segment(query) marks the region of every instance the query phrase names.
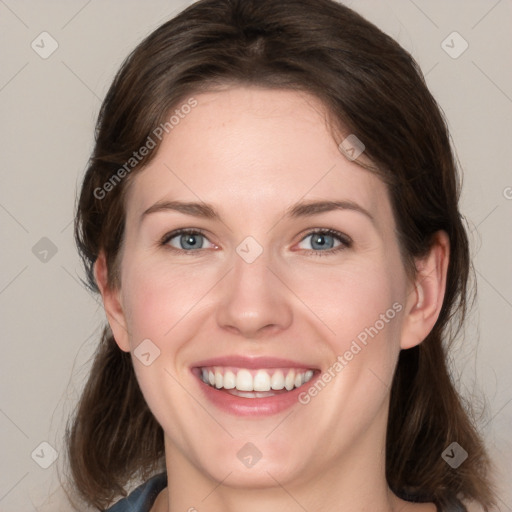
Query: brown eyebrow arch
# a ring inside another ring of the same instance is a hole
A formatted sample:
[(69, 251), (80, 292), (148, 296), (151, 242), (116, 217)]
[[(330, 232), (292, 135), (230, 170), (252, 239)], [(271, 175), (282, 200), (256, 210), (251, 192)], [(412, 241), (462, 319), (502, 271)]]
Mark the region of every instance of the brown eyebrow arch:
[(298, 203), (287, 209), (285, 215), (293, 218), (313, 215), (336, 210), (349, 210), (358, 212), (364, 215), (374, 222), (374, 218), (370, 213), (370, 212), (358, 204), (352, 201), (345, 200), (343, 201), (315, 201)]
[[(345, 201), (315, 201), (298, 203), (288, 208), (285, 212), (285, 217), (296, 218), (305, 217), (336, 210), (349, 210), (361, 213), (374, 222), (374, 218), (367, 210), (356, 203), (351, 201), (343, 200)], [(164, 200), (156, 203), (143, 212), (141, 219), (152, 213), (166, 211), (176, 211), (188, 215), (212, 219), (221, 218), (214, 207), (206, 203), (187, 202), (179, 201), (170, 201)]]
[(201, 203), (177, 201), (172, 201), (162, 200), (164, 201), (159, 201), (144, 211), (141, 217), (141, 221), (146, 216), (152, 213), (166, 211), (176, 211), (185, 214), (198, 217), (211, 218), (221, 218), (213, 207), (205, 203)]

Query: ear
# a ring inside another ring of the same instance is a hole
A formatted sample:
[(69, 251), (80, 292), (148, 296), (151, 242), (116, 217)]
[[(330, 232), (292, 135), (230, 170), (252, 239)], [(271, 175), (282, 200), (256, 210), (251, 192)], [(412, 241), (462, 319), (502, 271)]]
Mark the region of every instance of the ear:
[(94, 275), (101, 294), (106, 315), (116, 342), (122, 351), (129, 352), (130, 350), (129, 339), (125, 315), (120, 298), (120, 289), (113, 289), (108, 284), (108, 270), (105, 256), (103, 250), (99, 255), (94, 264)]
[(416, 260), (417, 273), (406, 302), (405, 315), (402, 329), (401, 348), (406, 350), (419, 344), (428, 336), (438, 319), (442, 306), (445, 294), (447, 273), (450, 254), (450, 244), (448, 235), (443, 230), (435, 233), (431, 247), (427, 255), (420, 259)]

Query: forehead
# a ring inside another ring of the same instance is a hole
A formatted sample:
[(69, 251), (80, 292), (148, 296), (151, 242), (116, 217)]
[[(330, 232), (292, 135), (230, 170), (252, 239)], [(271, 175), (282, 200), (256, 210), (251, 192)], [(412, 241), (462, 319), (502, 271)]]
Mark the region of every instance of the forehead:
[(376, 217), (390, 214), (386, 187), (378, 177), (346, 158), (341, 152), (330, 128), (326, 109), (319, 99), (306, 93), (288, 90), (273, 90), (254, 87), (238, 87), (194, 95), (198, 105), (187, 114), (164, 136), (156, 156), (147, 167), (134, 176), (127, 198), (128, 214), (139, 215), (155, 202), (162, 199), (176, 199), (186, 201), (202, 200), (216, 205), (220, 211), (246, 211), (275, 213), (302, 199), (352, 200), (361, 204)]

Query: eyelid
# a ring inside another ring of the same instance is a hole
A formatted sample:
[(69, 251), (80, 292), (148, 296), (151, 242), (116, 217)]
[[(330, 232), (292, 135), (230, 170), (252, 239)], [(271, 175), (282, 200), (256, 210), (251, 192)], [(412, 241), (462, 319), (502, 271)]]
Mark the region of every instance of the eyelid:
[(305, 253), (323, 256), (324, 255), (331, 255), (341, 250), (344, 250), (351, 247), (353, 244), (353, 240), (347, 235), (343, 233), (333, 229), (329, 228), (313, 228), (306, 233), (302, 237), (298, 243), (302, 242), (309, 236), (316, 234), (328, 235), (333, 237), (337, 239), (341, 243), (336, 247), (322, 251), (310, 249), (302, 249), (307, 252)]
[(334, 229), (330, 228), (314, 228), (306, 232), (301, 239), (301, 241), (308, 236), (318, 233), (323, 234), (327, 234), (337, 238), (342, 242), (348, 244), (353, 242), (351, 238), (347, 235)]
[(164, 246), (172, 250), (182, 253), (188, 253), (199, 252), (205, 249), (198, 249), (189, 251), (182, 249), (177, 248), (169, 245), (169, 241), (178, 236), (186, 234), (196, 235), (200, 235), (207, 239), (214, 247), (217, 247), (216, 244), (210, 241), (205, 231), (199, 228), (180, 228), (167, 233), (159, 240), (159, 245)]

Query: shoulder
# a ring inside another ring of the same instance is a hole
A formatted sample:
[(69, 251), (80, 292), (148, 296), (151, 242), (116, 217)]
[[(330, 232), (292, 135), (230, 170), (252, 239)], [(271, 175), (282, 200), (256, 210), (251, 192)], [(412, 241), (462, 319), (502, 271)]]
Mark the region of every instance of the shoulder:
[(167, 485), (167, 476), (165, 472), (156, 475), (138, 487), (128, 496), (121, 500), (105, 511), (106, 512), (149, 512), (158, 495)]

